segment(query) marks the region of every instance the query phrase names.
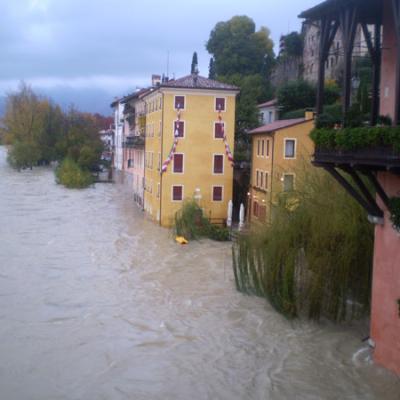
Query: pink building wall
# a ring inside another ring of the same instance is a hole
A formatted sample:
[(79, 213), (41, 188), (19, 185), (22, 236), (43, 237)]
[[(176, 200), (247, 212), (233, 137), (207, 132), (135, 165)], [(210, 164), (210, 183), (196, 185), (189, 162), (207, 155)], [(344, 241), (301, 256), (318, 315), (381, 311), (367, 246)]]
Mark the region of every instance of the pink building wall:
[[(400, 296), (400, 234), (392, 226), (389, 213), (381, 201), (379, 204), (385, 212), (384, 225), (376, 225), (375, 232), (374, 265), (373, 276), (371, 322), (371, 337), (375, 343), (374, 359), (376, 362), (400, 375), (400, 311), (398, 303)], [(388, 172), (383, 172), (379, 174), (379, 180), (386, 193), (390, 196), (400, 196), (400, 178)]]
[[(378, 196), (378, 202), (384, 213), (384, 225), (377, 225), (375, 229), (374, 260), (372, 291), (371, 330), (371, 337), (375, 343), (374, 360), (379, 364), (391, 370), (400, 375), (400, 312), (398, 302), (400, 298), (400, 234), (392, 226), (389, 212)], [(396, 72), (397, 44), (391, 0), (383, 0), (384, 11), (383, 16), (383, 41), (381, 83), (381, 94), (380, 115), (389, 115), (393, 119), (395, 115), (396, 97)], [(400, 177), (388, 172), (380, 172), (378, 178), (382, 186), (389, 197), (400, 196)]]

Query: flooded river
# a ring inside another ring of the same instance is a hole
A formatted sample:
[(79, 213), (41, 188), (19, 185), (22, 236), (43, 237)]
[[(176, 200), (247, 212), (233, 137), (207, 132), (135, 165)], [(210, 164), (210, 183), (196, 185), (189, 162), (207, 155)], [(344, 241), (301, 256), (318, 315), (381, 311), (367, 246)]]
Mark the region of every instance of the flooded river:
[(361, 399), (400, 400), (400, 381), (395, 376), (372, 364), (368, 348), (361, 340), (369, 333), (366, 323), (342, 326), (287, 321), (262, 300), (241, 295), (234, 288), (229, 245), (204, 240), (181, 248), (173, 242), (169, 232), (147, 221), (120, 186), (103, 184), (82, 191), (68, 190), (56, 185), (51, 169), (15, 172), (6, 165), (4, 148), (0, 149), (0, 400), (88, 400), (115, 399), (184, 400)]

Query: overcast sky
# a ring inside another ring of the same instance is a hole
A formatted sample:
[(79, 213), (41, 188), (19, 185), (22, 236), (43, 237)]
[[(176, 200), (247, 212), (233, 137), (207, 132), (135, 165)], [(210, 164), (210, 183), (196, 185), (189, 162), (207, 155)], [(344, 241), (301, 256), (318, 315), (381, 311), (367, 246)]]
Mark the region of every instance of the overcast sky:
[(0, 0), (0, 96), (16, 88), (21, 79), (32, 85), (34, 89), (52, 96), (57, 101), (65, 105), (71, 103), (89, 111), (107, 112), (109, 104), (114, 96), (122, 95), (149, 84), (152, 73), (166, 73), (168, 51), (170, 76), (180, 77), (189, 73), (193, 51), (198, 51), (200, 75), (207, 76), (210, 56), (204, 48), (211, 31), (217, 22), (227, 20), (236, 15), (247, 15), (256, 22), (257, 27), (266, 26), (271, 30), (271, 37), (277, 45), (280, 35), (300, 28), (301, 21), (296, 17), (300, 12), (317, 4), (319, 0), (172, 0), (168, 1), (154, 0)]

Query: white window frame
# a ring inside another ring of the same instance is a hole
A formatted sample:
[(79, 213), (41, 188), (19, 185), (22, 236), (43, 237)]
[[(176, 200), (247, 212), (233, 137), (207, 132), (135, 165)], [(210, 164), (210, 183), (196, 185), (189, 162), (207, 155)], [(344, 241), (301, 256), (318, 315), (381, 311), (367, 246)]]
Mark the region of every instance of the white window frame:
[(224, 99), (225, 103), (225, 109), (220, 111), (222, 112), (220, 113), (228, 111), (227, 110), (227, 97), (223, 96), (215, 96), (214, 101), (214, 110), (215, 112), (219, 112), (219, 110), (217, 108), (217, 99)]
[[(284, 138), (283, 155), (284, 159), (291, 160), (295, 160), (297, 155), (297, 139), (295, 138)], [(294, 156), (292, 157), (287, 157), (286, 154), (286, 142), (289, 141), (294, 141)]]
[[(173, 184), (172, 186), (171, 184), (171, 202), (175, 203), (179, 203), (183, 201), (184, 197), (184, 185), (177, 184)], [(173, 197), (173, 191), (174, 187), (181, 187), (182, 189), (182, 199), (180, 200), (174, 200)]]
[(182, 155), (182, 172), (175, 172), (174, 169), (174, 158), (173, 158), (172, 163), (172, 173), (176, 175), (181, 175), (185, 173), (185, 154), (183, 153), (174, 153), (174, 155), (173, 157), (175, 157), (175, 155)]
[(222, 122), (224, 126), (224, 132), (226, 137), (226, 131), (227, 123), (224, 121), (214, 121), (213, 125), (213, 129), (212, 136), (214, 140), (218, 140), (219, 141), (223, 140), (223, 136), (222, 138), (219, 138), (215, 137), (215, 130), (216, 124), (220, 123)]
[(178, 111), (178, 110), (175, 106), (176, 100), (175, 102), (177, 96), (178, 97), (183, 97), (184, 99), (184, 108), (180, 108), (179, 110), (184, 111), (186, 111), (186, 107), (187, 103), (186, 95), (182, 95), (178, 94), (176, 95), (174, 95), (173, 100), (173, 110)]
[(282, 174), (282, 190), (285, 194), (286, 193), (289, 191), (285, 191), (285, 176), (293, 176), (293, 191), (295, 190), (296, 184), (296, 174), (294, 173), (287, 172)]
[[(222, 153), (213, 153), (212, 160), (212, 175), (217, 176), (219, 176), (224, 175), (225, 171), (225, 155)], [(214, 172), (215, 160), (215, 156), (222, 156), (222, 172), (220, 173), (216, 173)]]
[(271, 145), (270, 141), (271, 143), (270, 139), (266, 139), (265, 142), (265, 158), (270, 158)]
[(178, 139), (184, 139), (186, 136), (186, 121), (184, 120), (179, 120), (175, 119), (173, 122), (172, 130), (173, 132), (173, 137), (175, 140), (175, 122), (182, 122), (184, 123), (183, 136), (179, 136)]
[(270, 175), (268, 171), (264, 171), (264, 188), (267, 192), (268, 190), (269, 178), (269, 174)]
[[(211, 201), (215, 203), (222, 203), (224, 200), (224, 185), (213, 185), (212, 188), (211, 197)], [(214, 200), (213, 196), (214, 194), (214, 188), (216, 187), (220, 187), (222, 188), (221, 199), (222, 200)]]

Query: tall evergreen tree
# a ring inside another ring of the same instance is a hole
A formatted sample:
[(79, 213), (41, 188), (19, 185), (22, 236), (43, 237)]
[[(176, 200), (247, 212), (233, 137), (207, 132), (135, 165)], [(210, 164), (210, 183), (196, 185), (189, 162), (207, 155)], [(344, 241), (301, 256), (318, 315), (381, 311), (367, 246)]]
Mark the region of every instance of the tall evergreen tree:
[(198, 59), (197, 52), (194, 52), (193, 54), (191, 66), (191, 74), (197, 73), (195, 72), (198, 71)]
[(216, 77), (216, 73), (215, 69), (214, 58), (212, 57), (210, 58), (209, 69), (209, 79), (215, 79)]

